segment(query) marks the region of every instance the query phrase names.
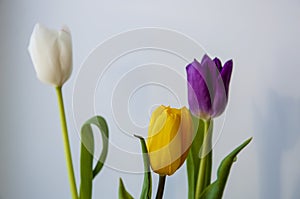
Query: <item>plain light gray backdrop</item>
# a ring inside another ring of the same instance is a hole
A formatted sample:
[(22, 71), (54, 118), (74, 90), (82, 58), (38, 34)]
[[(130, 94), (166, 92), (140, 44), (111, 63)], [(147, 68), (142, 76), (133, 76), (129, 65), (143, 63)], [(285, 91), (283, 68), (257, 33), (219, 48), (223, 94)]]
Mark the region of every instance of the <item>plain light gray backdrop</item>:
[[(300, 197), (300, 192), (298, 187), (300, 180), (299, 159), (300, 143), (300, 95), (298, 79), (300, 74), (300, 66), (298, 60), (300, 49), (300, 11), (300, 2), (296, 0), (264, 0), (240, 1), (236, 0), (190, 1), (179, 1), (175, 0), (157, 1), (118, 0), (108, 1), (44, 1), (30, 0), (24, 1), (0, 0), (0, 69), (1, 112), (0, 129), (0, 199), (70, 198), (68, 179), (66, 169), (55, 94), (54, 89), (39, 82), (36, 77), (27, 49), (29, 38), (35, 23), (40, 22), (52, 28), (57, 28), (66, 23), (71, 29), (73, 38), (74, 62), (73, 75), (64, 87), (64, 93), (69, 125), (70, 138), (77, 181), (79, 180), (79, 140), (72, 117), (72, 91), (76, 75), (82, 62), (96, 45), (113, 35), (130, 29), (153, 26), (177, 30), (193, 38), (202, 45), (211, 56), (217, 56), (224, 60), (234, 58), (234, 69), (225, 124), (220, 138), (214, 149), (214, 177), (219, 163), (226, 154), (248, 137), (254, 136), (252, 143), (241, 153), (233, 167), (224, 195), (225, 199), (281, 198), (296, 199)], [(138, 197), (143, 175), (128, 174), (105, 167), (94, 183), (94, 198), (117, 198), (118, 178), (122, 177), (128, 189), (134, 196)], [(175, 175), (167, 179), (165, 198), (186, 198), (185, 167), (182, 167)], [(155, 175), (154, 193), (156, 189), (157, 179)]]

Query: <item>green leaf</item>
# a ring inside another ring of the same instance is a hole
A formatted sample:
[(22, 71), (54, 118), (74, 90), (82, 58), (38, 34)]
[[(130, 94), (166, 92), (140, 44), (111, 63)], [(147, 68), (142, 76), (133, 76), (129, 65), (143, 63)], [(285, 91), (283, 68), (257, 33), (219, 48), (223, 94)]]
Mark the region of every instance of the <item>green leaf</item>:
[(199, 119), (193, 116), (194, 129), (197, 129), (197, 131), (188, 155), (186, 164), (187, 168), (188, 186), (188, 198), (190, 199), (194, 199), (195, 197), (196, 187), (199, 169), (200, 163), (199, 153), (202, 145), (203, 141), (205, 126), (203, 120), (199, 120)]
[(218, 169), (217, 178), (215, 182), (214, 182), (205, 189), (202, 193), (200, 197), (200, 199), (221, 199), (223, 194), (224, 190), (230, 171), (232, 164), (236, 161), (236, 157), (241, 150), (249, 144), (252, 139), (253, 138), (251, 138), (247, 140), (233, 151), (227, 156), (224, 158), (220, 165)]
[(79, 195), (80, 199), (91, 199), (92, 197), (92, 185), (93, 175), (92, 171), (93, 161), (93, 157), (90, 153), (89, 151), (90, 150), (94, 147), (93, 144), (93, 136), (91, 127), (88, 125), (86, 125), (82, 127), (81, 132), (82, 139), (86, 140), (85, 141), (81, 141), (87, 144), (89, 141), (89, 150), (85, 147), (81, 142), (81, 148), (80, 167), (80, 176), (81, 178), (80, 191)]
[(119, 199), (134, 199), (126, 190), (123, 182), (121, 178), (119, 180)]
[(109, 135), (108, 126), (104, 118), (97, 116), (97, 117), (93, 119), (93, 117), (91, 122), (93, 122), (92, 124), (96, 125), (100, 130), (102, 134), (102, 151), (99, 159), (94, 169), (93, 170), (93, 177), (94, 179), (101, 170), (106, 159), (108, 151)]
[(145, 141), (142, 137), (136, 135), (134, 136), (140, 139), (140, 141), (141, 145), (143, 154), (144, 168), (144, 180), (142, 190), (140, 197), (140, 199), (151, 199), (152, 191), (152, 179), (150, 169), (150, 165), (148, 153)]
[[(104, 118), (100, 116), (95, 116), (90, 119), (84, 123), (81, 129), (81, 146), (80, 169), (80, 175), (81, 179), (79, 199), (92, 199), (92, 182), (94, 178), (101, 170), (106, 159), (108, 150), (108, 129), (107, 124)], [(102, 137), (102, 143), (103, 145), (101, 154), (99, 159), (94, 169), (93, 170), (94, 139), (93, 133), (91, 125), (94, 125), (98, 127), (101, 133)]]

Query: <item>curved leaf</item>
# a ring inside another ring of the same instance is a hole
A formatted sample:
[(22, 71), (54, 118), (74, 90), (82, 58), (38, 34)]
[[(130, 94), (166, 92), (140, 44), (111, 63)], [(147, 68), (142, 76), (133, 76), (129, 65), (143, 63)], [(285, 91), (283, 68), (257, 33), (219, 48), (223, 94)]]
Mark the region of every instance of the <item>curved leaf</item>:
[[(96, 116), (96, 117), (94, 120), (96, 120), (98, 121), (94, 121), (92, 124), (96, 125), (100, 129), (102, 137), (102, 151), (99, 159), (94, 169), (93, 170), (93, 178), (97, 177), (96, 176), (101, 170), (106, 159), (108, 151), (108, 144), (109, 138), (108, 127), (106, 122), (105, 119), (99, 116)], [(93, 117), (92, 120), (91, 122), (93, 122), (93, 120)]]
[(142, 190), (140, 197), (140, 199), (151, 199), (152, 191), (152, 181), (150, 169), (150, 166), (148, 152), (144, 138), (143, 138), (139, 136), (135, 135), (135, 137), (139, 138), (140, 140), (141, 145), (143, 154), (144, 168), (144, 180)]
[(218, 169), (217, 178), (217, 180), (207, 187), (202, 193), (200, 197), (200, 199), (221, 199), (223, 194), (224, 190), (230, 171), (232, 164), (236, 161), (236, 157), (241, 150), (249, 144), (252, 139), (253, 138), (250, 138), (234, 150), (227, 156), (224, 158), (220, 165)]
[[(92, 182), (94, 178), (101, 170), (106, 159), (108, 150), (108, 129), (107, 124), (104, 118), (100, 116), (95, 116), (90, 119), (84, 123), (81, 129), (81, 146), (80, 169), (80, 175), (81, 179), (79, 199), (92, 199)], [(94, 169), (93, 170), (94, 139), (93, 132), (91, 126), (92, 124), (98, 127), (101, 133), (102, 137), (102, 142), (103, 146), (101, 154), (99, 159)]]
[(81, 143), (81, 147), (80, 166), (80, 180), (81, 178), (80, 189), (79, 198), (82, 199), (91, 199), (92, 197), (92, 185), (93, 175), (92, 171), (93, 161), (93, 155), (89, 152), (94, 146), (93, 136), (91, 127), (88, 125), (86, 125), (82, 127), (81, 132), (81, 137), (82, 141), (84, 138), (84, 143), (90, 142), (89, 143), (89, 150), (85, 147), (85, 145)]

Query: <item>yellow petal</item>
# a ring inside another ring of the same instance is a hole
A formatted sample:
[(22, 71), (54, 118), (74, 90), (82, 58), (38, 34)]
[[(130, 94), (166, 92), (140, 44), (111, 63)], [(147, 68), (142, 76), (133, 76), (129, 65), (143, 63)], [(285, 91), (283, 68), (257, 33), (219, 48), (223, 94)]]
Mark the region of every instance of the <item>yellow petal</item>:
[(191, 144), (193, 136), (193, 127), (191, 117), (188, 109), (184, 108), (180, 109), (170, 108), (171, 107), (160, 106), (153, 112), (150, 123), (148, 131), (147, 147), (149, 153), (150, 163), (153, 170), (161, 175), (172, 175), (184, 162), (188, 153), (189, 148)]

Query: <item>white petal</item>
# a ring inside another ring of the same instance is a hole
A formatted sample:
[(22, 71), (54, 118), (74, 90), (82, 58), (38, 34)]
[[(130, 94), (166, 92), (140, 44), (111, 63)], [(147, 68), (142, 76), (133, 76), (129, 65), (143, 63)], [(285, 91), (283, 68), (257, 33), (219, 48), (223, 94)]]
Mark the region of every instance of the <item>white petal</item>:
[(70, 76), (72, 71), (72, 41), (71, 36), (67, 27), (63, 27), (66, 28), (60, 31), (59, 30), (58, 36), (59, 34), (58, 40), (58, 44), (60, 56), (60, 60), (61, 72), (63, 75), (63, 77), (61, 81), (62, 85)]
[[(72, 48), (71, 44), (70, 33), (64, 32), (63, 37), (61, 36), (61, 32), (51, 30), (39, 24), (37, 24), (34, 28), (30, 41), (28, 49), (32, 59), (38, 78), (43, 82), (50, 84), (54, 86), (61, 86), (69, 77), (71, 73), (72, 68), (72, 63), (69, 61), (61, 61), (61, 59), (72, 60)], [(64, 35), (68, 35), (66, 39)], [(69, 50), (65, 50), (66, 47)], [(69, 41), (67, 39), (69, 36)]]

